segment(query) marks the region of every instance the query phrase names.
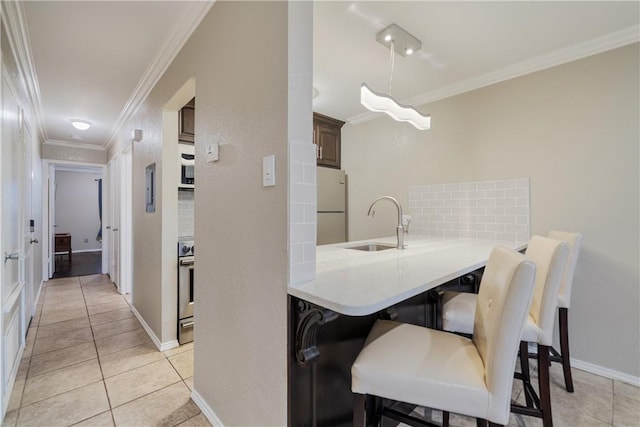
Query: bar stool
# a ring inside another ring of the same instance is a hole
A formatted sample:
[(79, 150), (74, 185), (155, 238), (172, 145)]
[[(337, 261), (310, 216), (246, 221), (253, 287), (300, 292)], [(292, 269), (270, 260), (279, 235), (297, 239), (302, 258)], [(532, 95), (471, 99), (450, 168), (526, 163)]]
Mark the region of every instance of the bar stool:
[(581, 248), (583, 236), (579, 233), (575, 233), (559, 231), (551, 231), (547, 237), (567, 242), (570, 248), (569, 254), (562, 278), (558, 299), (558, 314), (560, 353), (553, 347), (550, 348), (551, 354), (550, 360), (554, 362), (562, 363), (565, 382), (565, 387), (568, 392), (574, 392), (570, 362), (569, 342), (568, 331), (568, 312), (570, 305), (572, 286), (579, 253)]
[(404, 422), (420, 423), (417, 419), (389, 408), (383, 408), (376, 403), (382, 398), (443, 410), (444, 425), (448, 425), (448, 413), (453, 412), (476, 417), (479, 424), (504, 425), (508, 422), (513, 369), (522, 331), (532, 299), (536, 266), (522, 255), (503, 247), (495, 247), (489, 259), (479, 291), (472, 339), (424, 327), (378, 319), (369, 335), (362, 350), (352, 366), (352, 390), (354, 394), (354, 426), (361, 427), (377, 423), (382, 415)]
[[(514, 375), (523, 382), (526, 406), (512, 405), (512, 412), (542, 418), (544, 427), (552, 426), (549, 373), (549, 354), (553, 338), (553, 327), (558, 300), (559, 289), (569, 254), (569, 245), (565, 242), (541, 236), (532, 236), (524, 255), (535, 263), (537, 270), (533, 300), (530, 308), (528, 317), (522, 333), (520, 348), (521, 373)], [(473, 317), (475, 308), (473, 303), (479, 296), (469, 293), (450, 294), (445, 293), (442, 306), (443, 330), (467, 334), (473, 333), (473, 323), (469, 324), (469, 318)], [(531, 385), (528, 361), (528, 342), (537, 344), (537, 355), (539, 374), (539, 396)]]

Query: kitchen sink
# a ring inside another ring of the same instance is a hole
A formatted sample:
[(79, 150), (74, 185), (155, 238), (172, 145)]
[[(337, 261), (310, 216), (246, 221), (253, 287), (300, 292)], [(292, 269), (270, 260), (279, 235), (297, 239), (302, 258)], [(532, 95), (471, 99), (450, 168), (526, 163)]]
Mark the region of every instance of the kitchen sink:
[(363, 251), (379, 251), (388, 249), (392, 249), (396, 247), (395, 245), (382, 244), (376, 243), (369, 243), (367, 244), (349, 247), (347, 247), (347, 249), (351, 249)]

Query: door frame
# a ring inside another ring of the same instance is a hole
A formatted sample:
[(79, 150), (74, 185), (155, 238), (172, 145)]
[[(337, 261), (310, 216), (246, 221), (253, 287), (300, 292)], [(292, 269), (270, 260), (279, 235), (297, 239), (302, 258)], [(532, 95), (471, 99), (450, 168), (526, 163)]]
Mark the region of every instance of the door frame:
[[(95, 163), (66, 161), (60, 160), (42, 159), (42, 183), (43, 187), (42, 196), (42, 231), (42, 259), (43, 279), (48, 280), (52, 278), (54, 271), (53, 267), (54, 257), (53, 237), (55, 233), (52, 214), (55, 212), (55, 201), (53, 184), (55, 186), (55, 173), (56, 167), (62, 167), (67, 170), (93, 168), (100, 169), (103, 177), (103, 185), (104, 187), (105, 165)], [(105, 220), (104, 213), (107, 209), (104, 204), (105, 199), (103, 196), (103, 227), (103, 240), (102, 249), (103, 267), (105, 260), (105, 251), (104, 234)]]

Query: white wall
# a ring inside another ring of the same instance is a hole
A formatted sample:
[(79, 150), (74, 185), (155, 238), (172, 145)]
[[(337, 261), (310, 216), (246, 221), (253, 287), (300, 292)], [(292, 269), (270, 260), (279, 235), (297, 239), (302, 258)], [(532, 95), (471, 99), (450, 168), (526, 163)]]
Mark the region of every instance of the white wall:
[(75, 146), (71, 143), (46, 141), (42, 145), (42, 158), (49, 160), (58, 160), (67, 162), (69, 161), (85, 163), (106, 164), (107, 162), (107, 152), (102, 146), (91, 146), (87, 144), (83, 146)]
[(69, 233), (72, 237), (72, 252), (101, 250), (103, 242), (95, 240), (100, 227), (100, 222), (98, 200), (98, 183), (94, 180), (102, 178), (102, 174), (66, 171), (56, 171), (55, 181), (56, 185), (55, 194), (55, 209), (56, 233)]
[(530, 177), (531, 199), (531, 233), (544, 234), (553, 229), (583, 232), (584, 244), (578, 263), (569, 322), (572, 358), (637, 378), (640, 374), (640, 330), (639, 217), (639, 44), (627, 46), (420, 107), (432, 115), (432, 130), (418, 131), (385, 117), (357, 125), (343, 126), (343, 166), (349, 175), (350, 239), (392, 235), (395, 222), (391, 205), (386, 217), (381, 205), (374, 220), (365, 216), (368, 205), (378, 195), (392, 194), (406, 204), (409, 185)]
[[(143, 129), (144, 138), (133, 145), (134, 255), (133, 305), (157, 336), (164, 340), (176, 330), (167, 331), (162, 307), (175, 289), (163, 276), (166, 266), (165, 249), (172, 242), (164, 241), (175, 225), (165, 223), (177, 208), (176, 179), (165, 177), (173, 166), (175, 157), (164, 157), (168, 147), (163, 139), (163, 109), (178, 109), (170, 100), (190, 78), (195, 77), (196, 114), (195, 118), (196, 178), (195, 202), (196, 286), (195, 327), (194, 396), (207, 414), (216, 416), (225, 425), (287, 425), (287, 290), (289, 267), (288, 238), (288, 141), (292, 138), (311, 138), (311, 96), (308, 100), (306, 120), (290, 129), (288, 37), (289, 4), (285, 2), (217, 2), (155, 87), (137, 114), (128, 121), (110, 153), (119, 152), (133, 129)], [(157, 213), (144, 213), (144, 168), (154, 161), (157, 166), (159, 186), (172, 185), (171, 191), (158, 187)], [(311, 93), (311, 49), (298, 56), (308, 66), (300, 68), (298, 94)], [(276, 186), (262, 188), (262, 157), (276, 155)], [(205, 143), (215, 140), (222, 142), (219, 162), (205, 163)], [(311, 24), (303, 28), (310, 40)], [(170, 248), (175, 252), (175, 239)]]

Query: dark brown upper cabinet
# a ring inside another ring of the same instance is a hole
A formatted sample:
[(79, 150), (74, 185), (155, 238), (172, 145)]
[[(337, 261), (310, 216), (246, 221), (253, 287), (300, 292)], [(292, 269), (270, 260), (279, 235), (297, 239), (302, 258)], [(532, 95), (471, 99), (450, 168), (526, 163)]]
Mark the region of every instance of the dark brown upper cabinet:
[(313, 141), (316, 146), (316, 151), (317, 165), (322, 166), (340, 169), (341, 165), (341, 128), (345, 122), (326, 116), (314, 112), (313, 117)]
[(180, 110), (179, 115), (179, 141), (182, 142), (194, 143), (194, 136), (195, 114), (195, 98), (193, 98)]

